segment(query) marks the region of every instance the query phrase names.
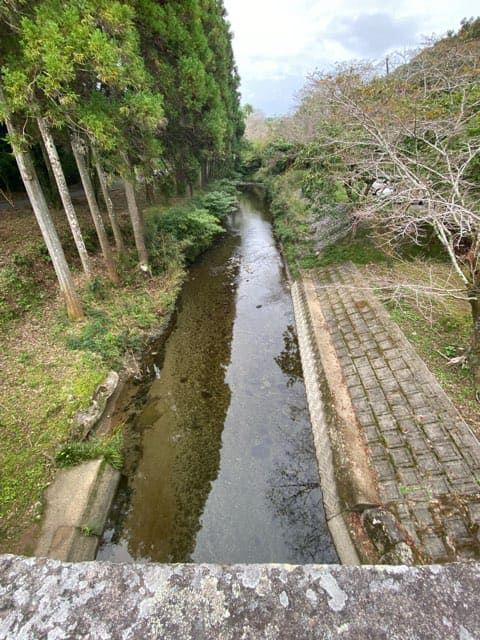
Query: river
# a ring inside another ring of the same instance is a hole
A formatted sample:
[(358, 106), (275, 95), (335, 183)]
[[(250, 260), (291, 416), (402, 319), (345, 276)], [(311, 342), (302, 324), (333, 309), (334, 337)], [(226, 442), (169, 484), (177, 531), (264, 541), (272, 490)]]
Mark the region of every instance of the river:
[(337, 563), (338, 559), (325, 522), (315, 454), (294, 327), (293, 310), (282, 260), (272, 234), (269, 214), (256, 198), (243, 196), (239, 211), (230, 217), (227, 234), (192, 267), (180, 297), (175, 325), (155, 366), (157, 374), (142, 409), (126, 436), (139, 444), (142, 454), (134, 473), (124, 481), (97, 555), (97, 560), (127, 561), (246, 563)]

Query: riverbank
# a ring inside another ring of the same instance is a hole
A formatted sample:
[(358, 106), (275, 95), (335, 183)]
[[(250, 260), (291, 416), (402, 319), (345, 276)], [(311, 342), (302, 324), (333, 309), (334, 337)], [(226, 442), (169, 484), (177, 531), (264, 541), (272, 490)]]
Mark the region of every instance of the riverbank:
[[(153, 334), (158, 335), (167, 324), (185, 275), (184, 261), (179, 259), (178, 249), (194, 249), (191, 242), (179, 239), (172, 259), (158, 275), (142, 276), (133, 267), (121, 262), (123, 286), (116, 289), (96, 276), (89, 285), (78, 270), (73, 273), (86, 309), (86, 321), (72, 325), (67, 321), (62, 301), (57, 295), (53, 271), (49, 263), (37, 260), (42, 254), (42, 242), (31, 211), (25, 202), (20, 202), (15, 209), (2, 211), (2, 262), (0, 266), (2, 290), (10, 295), (2, 297), (0, 332), (1, 345), (0, 368), (2, 375), (0, 382), (0, 552), (31, 554), (35, 546), (43, 511), (44, 490), (53, 479), (57, 466), (55, 459), (62, 446), (77, 438), (74, 415), (88, 407), (94, 390), (112, 368), (133, 376), (140, 375), (140, 354), (145, 343)], [(88, 238), (92, 229), (81, 194), (75, 199), (80, 220)], [(120, 221), (128, 216), (121, 192), (116, 190), (113, 194)], [(61, 212), (55, 213), (61, 236), (68, 244), (68, 233)], [(115, 447), (121, 447), (121, 439), (117, 438)], [(208, 239), (204, 233), (202, 249)], [(19, 237), (28, 239), (20, 244)], [(91, 252), (96, 248), (92, 239)]]
[(302, 270), (320, 268), (352, 261), (359, 269), (367, 287), (382, 301), (391, 317), (400, 327), (410, 342), (435, 375), (442, 387), (473, 431), (480, 437), (480, 404), (475, 399), (472, 377), (468, 361), (472, 328), (470, 307), (465, 295), (462, 281), (442, 254), (433, 236), (424, 246), (407, 245), (391, 247), (382, 242), (376, 230), (354, 222), (352, 206), (346, 202), (340, 184), (333, 199), (318, 193), (313, 200), (302, 194), (302, 181), (305, 176), (305, 171), (291, 170), (279, 176), (271, 176), (263, 170), (258, 175), (264, 182), (270, 199), (276, 234), (283, 246), (285, 258), (294, 277), (299, 278)]
[(301, 282), (294, 284), (299, 306), (305, 320), (307, 349), (302, 351), (304, 366), (312, 361), (309, 402), (312, 415), (321, 418), (316, 438), (319, 466), (332, 495), (336, 486), (338, 499), (331, 502), (329, 521), (341, 515), (349, 528), (363, 562), (387, 564), (439, 563), (480, 559), (480, 547), (477, 539), (480, 499), (477, 474), (480, 467), (480, 444), (421, 359), (369, 290), (366, 282), (351, 262), (317, 269), (304, 273)]

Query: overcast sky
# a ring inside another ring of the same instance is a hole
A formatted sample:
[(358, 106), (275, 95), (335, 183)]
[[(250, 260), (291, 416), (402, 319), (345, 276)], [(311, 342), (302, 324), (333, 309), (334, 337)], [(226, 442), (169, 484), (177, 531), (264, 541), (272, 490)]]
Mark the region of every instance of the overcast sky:
[(462, 18), (476, 16), (480, 13), (477, 0), (223, 0), (234, 35), (233, 43), (236, 60), (242, 80), (242, 103), (249, 103), (267, 115), (282, 115), (295, 105), (295, 94), (302, 88), (305, 75), (317, 69), (329, 70), (335, 62), (353, 59), (382, 59), (388, 52), (414, 47), (422, 43), (424, 36), (441, 35), (450, 29), (458, 29)]

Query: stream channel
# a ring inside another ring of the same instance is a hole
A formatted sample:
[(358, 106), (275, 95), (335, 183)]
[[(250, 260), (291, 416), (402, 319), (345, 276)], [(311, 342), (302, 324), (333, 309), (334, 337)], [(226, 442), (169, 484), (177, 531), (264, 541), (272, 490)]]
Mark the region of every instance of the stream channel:
[(240, 210), (229, 218), (227, 233), (192, 267), (179, 299), (175, 325), (155, 366), (156, 376), (147, 394), (146, 402), (126, 436), (141, 441), (142, 456), (134, 473), (121, 484), (96, 560), (160, 562), (264, 563), (337, 563), (338, 559), (325, 522), (316, 459), (295, 331), (292, 304), (282, 259), (272, 233), (270, 218), (261, 201), (250, 195), (242, 196)]

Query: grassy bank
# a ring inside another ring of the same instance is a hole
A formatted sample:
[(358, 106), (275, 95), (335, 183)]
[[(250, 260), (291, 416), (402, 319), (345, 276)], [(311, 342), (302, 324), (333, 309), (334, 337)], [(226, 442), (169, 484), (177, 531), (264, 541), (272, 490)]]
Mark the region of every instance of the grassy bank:
[[(189, 203), (177, 204), (176, 208), (152, 207), (145, 213), (153, 272), (146, 277), (136, 269), (133, 250), (120, 261), (122, 286), (116, 289), (100, 276), (100, 258), (94, 257), (97, 275), (88, 285), (77, 269), (75, 277), (83, 302), (86, 316), (84, 321), (72, 324), (66, 318), (63, 302), (58, 296), (55, 281), (50, 264), (42, 258), (42, 240), (35, 235), (33, 216), (27, 208), (9, 213), (8, 224), (2, 226), (2, 245), (5, 249), (0, 267), (0, 369), (2, 373), (0, 384), (0, 552), (31, 553), (42, 512), (43, 491), (55, 474), (55, 458), (63, 446), (72, 440), (75, 413), (89, 405), (94, 390), (111, 368), (119, 370), (127, 366), (133, 369), (147, 337), (164, 326), (174, 305), (189, 262), (206, 249), (222, 230), (221, 219), (236, 205), (233, 186), (223, 183), (207, 194), (201, 194)], [(89, 231), (87, 212), (81, 211), (83, 227)], [(17, 239), (21, 236), (31, 238), (29, 244), (21, 245)], [(63, 238), (68, 246), (66, 231)]]

